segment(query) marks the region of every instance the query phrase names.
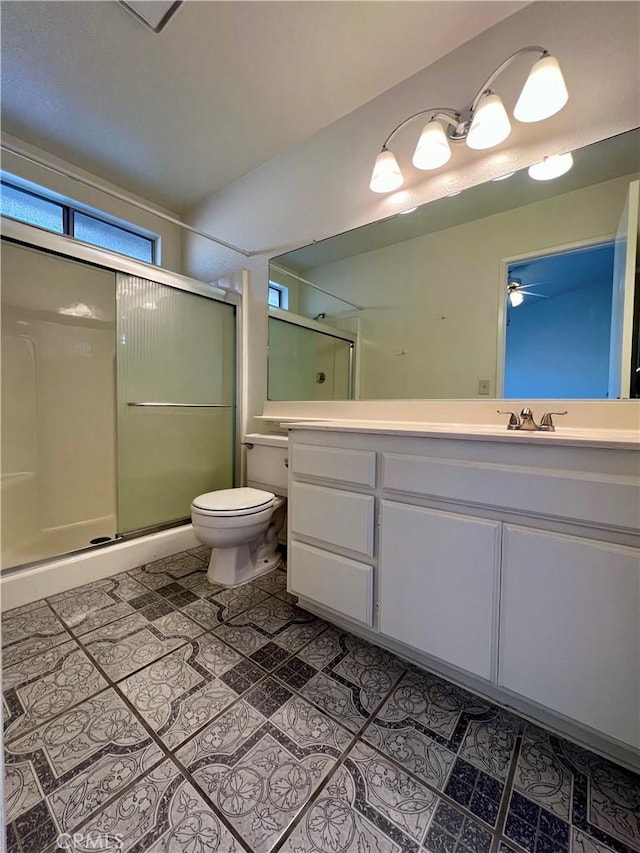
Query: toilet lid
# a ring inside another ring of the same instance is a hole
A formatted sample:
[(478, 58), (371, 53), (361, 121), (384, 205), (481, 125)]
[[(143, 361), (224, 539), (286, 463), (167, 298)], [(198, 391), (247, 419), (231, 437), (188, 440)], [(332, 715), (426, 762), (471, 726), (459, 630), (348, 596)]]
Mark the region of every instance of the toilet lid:
[(252, 488), (231, 488), (233, 489), (220, 490), (206, 493), (195, 498), (192, 503), (193, 507), (212, 514), (231, 515), (242, 515), (260, 511), (266, 509), (272, 505), (275, 499), (275, 495), (269, 492)]

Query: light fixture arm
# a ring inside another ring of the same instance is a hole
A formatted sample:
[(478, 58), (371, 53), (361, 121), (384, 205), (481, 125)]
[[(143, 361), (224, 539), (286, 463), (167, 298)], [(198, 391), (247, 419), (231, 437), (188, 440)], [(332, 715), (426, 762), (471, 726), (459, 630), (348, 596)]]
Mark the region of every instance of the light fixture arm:
[(480, 100), (485, 93), (490, 90), (493, 83), (502, 72), (508, 67), (521, 55), (525, 53), (538, 53), (542, 57), (550, 54), (548, 50), (538, 45), (530, 45), (516, 51), (504, 60), (492, 73), (482, 85), (473, 99), (470, 108), (470, 115), (474, 114)]
[(436, 107), (422, 110), (410, 116), (404, 120), (392, 130), (383, 143), (382, 150), (386, 150), (390, 141), (394, 135), (410, 123), (416, 119), (423, 116), (429, 115), (433, 118), (440, 118), (445, 120), (451, 125), (458, 126), (460, 118), (460, 114), (454, 109), (449, 107)]

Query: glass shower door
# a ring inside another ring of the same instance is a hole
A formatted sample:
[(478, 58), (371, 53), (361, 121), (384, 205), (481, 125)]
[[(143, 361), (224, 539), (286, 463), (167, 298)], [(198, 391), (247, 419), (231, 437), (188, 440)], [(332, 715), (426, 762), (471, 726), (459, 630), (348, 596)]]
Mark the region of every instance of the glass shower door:
[(172, 523), (189, 518), (192, 498), (204, 492), (232, 487), (234, 483), (235, 371), (235, 308), (231, 305), (129, 275), (118, 274), (117, 287), (118, 532), (123, 534)]

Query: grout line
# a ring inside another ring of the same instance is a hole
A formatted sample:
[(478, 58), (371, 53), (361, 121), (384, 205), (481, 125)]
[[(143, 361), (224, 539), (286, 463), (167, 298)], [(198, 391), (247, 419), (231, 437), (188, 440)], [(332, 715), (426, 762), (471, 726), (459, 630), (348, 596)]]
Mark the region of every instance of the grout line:
[(496, 831), (502, 834), (506, 821), (510, 799), (523, 741), (523, 733), (517, 735), (511, 763), (505, 782), (504, 789), (497, 820)]

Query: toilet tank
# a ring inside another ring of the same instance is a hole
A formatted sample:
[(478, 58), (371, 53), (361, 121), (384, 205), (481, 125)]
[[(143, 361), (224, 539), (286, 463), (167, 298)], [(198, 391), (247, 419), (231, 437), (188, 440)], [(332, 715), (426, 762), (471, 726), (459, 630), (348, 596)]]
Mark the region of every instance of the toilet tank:
[(247, 450), (247, 485), (251, 487), (270, 491), (277, 495), (287, 496), (288, 476), (287, 460), (288, 454), (288, 435), (274, 434), (267, 434), (246, 434), (244, 441)]

